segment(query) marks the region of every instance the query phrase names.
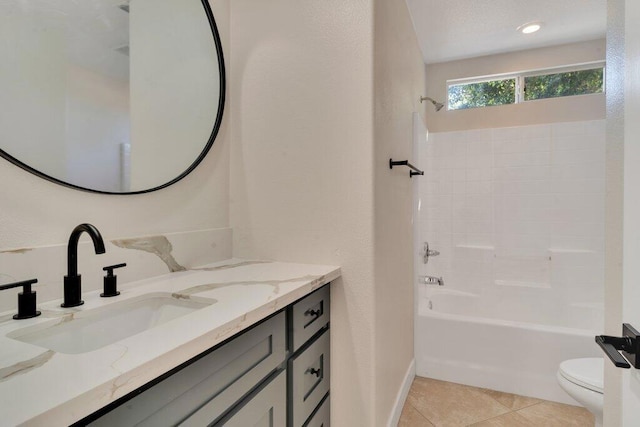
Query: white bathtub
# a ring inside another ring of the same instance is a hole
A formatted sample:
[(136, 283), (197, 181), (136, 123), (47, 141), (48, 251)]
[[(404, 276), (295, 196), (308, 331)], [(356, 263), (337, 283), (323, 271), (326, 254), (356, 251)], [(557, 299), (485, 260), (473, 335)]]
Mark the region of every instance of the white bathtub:
[[(594, 337), (599, 331), (543, 324), (530, 322), (535, 318), (526, 308), (532, 306), (532, 300), (516, 295), (510, 299), (483, 298), (472, 294), (436, 287), (421, 285), (417, 300), (415, 335), (416, 375), (571, 404), (576, 404), (557, 384), (555, 377), (558, 366), (563, 360), (581, 357), (602, 357), (602, 353), (594, 342)], [(596, 307), (577, 307), (553, 309), (553, 301), (539, 310), (550, 311), (551, 316), (544, 316), (546, 323), (560, 320), (570, 324), (572, 310), (591, 311), (592, 326), (600, 321), (602, 308)]]

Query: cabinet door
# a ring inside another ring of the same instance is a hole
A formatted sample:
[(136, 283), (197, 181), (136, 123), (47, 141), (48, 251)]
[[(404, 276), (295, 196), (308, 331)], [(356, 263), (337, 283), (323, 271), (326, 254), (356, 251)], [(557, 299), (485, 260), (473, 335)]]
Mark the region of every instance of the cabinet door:
[(100, 426), (143, 426), (154, 427), (162, 425), (176, 425), (196, 413), (206, 413), (207, 423), (198, 425), (205, 425), (216, 420), (272, 372), (285, 360), (286, 352), (285, 328), (285, 313), (280, 313), (239, 336), (213, 352), (188, 366), (98, 419), (91, 425)]
[(302, 426), (329, 391), (330, 371), (330, 351), (329, 328), (317, 338), (309, 347), (289, 361), (291, 380), (291, 406), (292, 414), (289, 425), (296, 427)]
[(231, 417), (216, 424), (216, 426), (235, 427), (282, 427), (286, 425), (286, 372), (283, 371), (265, 387), (251, 398), (236, 412)]

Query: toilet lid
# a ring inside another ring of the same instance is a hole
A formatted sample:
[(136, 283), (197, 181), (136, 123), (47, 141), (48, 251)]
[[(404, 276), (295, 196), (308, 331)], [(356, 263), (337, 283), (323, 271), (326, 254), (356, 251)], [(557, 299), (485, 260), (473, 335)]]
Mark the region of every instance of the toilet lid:
[(578, 359), (566, 360), (560, 364), (559, 371), (562, 376), (569, 381), (577, 385), (602, 394), (603, 392), (604, 362), (603, 358), (582, 358)]

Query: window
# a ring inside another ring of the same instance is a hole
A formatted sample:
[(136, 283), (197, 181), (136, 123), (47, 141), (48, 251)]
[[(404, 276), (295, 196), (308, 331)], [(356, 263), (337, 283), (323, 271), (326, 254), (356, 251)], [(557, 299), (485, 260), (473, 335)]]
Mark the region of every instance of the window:
[(540, 75), (534, 76), (524, 76), (524, 101), (549, 98), (598, 93), (602, 93), (604, 88), (604, 75), (603, 68)]
[(511, 79), (495, 80), (455, 85), (450, 85), (448, 89), (448, 109), (452, 110), (472, 108), (488, 106), (511, 104), (516, 103), (516, 78), (509, 78)]
[(519, 73), (510, 75), (490, 76), (490, 77), (448, 81), (448, 110), (455, 110), (518, 103), (541, 99), (599, 93), (604, 92), (604, 63), (591, 63), (588, 64), (549, 70), (541, 70)]

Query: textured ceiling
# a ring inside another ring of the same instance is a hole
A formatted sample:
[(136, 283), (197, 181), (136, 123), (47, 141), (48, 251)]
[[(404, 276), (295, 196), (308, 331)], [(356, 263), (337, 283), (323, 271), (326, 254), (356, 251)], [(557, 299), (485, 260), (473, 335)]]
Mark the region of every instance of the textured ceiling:
[[(433, 63), (559, 44), (604, 38), (606, 31), (606, 1), (602, 0), (406, 0), (408, 5), (423, 54), (425, 63)], [(524, 35), (515, 30), (521, 25), (532, 21), (543, 21), (543, 27), (539, 32), (529, 35)]]

